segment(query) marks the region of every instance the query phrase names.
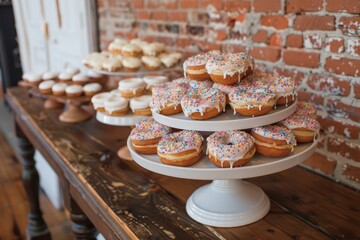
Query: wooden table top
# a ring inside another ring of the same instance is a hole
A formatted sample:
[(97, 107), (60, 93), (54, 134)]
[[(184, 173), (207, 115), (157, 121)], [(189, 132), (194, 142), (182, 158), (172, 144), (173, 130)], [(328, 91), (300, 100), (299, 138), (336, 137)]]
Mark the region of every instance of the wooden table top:
[(262, 188), (271, 200), (271, 208), (269, 214), (261, 220), (247, 226), (232, 228), (217, 228), (205, 226), (193, 220), (186, 214), (185, 203), (192, 192), (209, 181), (188, 180), (169, 177), (150, 172), (133, 162), (122, 160), (117, 157), (116, 152), (125, 143), (131, 128), (109, 126), (99, 123), (93, 117), (90, 121), (74, 124), (61, 123), (57, 118), (61, 110), (44, 110), (42, 100), (29, 97), (26, 89), (18, 87), (7, 90), (7, 99), (14, 112), (29, 130), (33, 144), (46, 150), (46, 157), (53, 160), (73, 187), (72, 194), (76, 195), (80, 206), (100, 232), (108, 239), (126, 238), (139, 239), (357, 239), (360, 235), (360, 193), (299, 167), (274, 174), (247, 180)]

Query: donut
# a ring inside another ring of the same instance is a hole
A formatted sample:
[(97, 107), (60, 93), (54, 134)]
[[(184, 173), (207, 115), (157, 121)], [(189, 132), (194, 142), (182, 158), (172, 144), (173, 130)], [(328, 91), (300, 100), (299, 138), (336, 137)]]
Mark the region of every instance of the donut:
[(127, 79), (119, 81), (118, 88), (120, 90), (121, 94), (123, 97), (128, 98), (140, 96), (144, 94), (146, 85), (144, 81), (140, 78), (130, 78), (128, 79)]
[(228, 85), (219, 83), (214, 83), (212, 87), (215, 89), (217, 89), (224, 93), (226, 97), (226, 102), (228, 105), (229, 101), (229, 96), (230, 92), (231, 92), (237, 89), (238, 88), (238, 84), (237, 83), (232, 85)]
[(158, 143), (162, 137), (171, 132), (171, 128), (167, 126), (161, 124), (156, 121), (151, 117), (142, 120), (142, 121), (136, 124), (135, 128), (131, 130), (130, 136), (131, 144), (135, 151), (144, 154), (157, 154), (157, 149)]
[(122, 55), (126, 57), (141, 57), (142, 53), (142, 50), (138, 45), (134, 44), (133, 44), (129, 43), (131, 44), (126, 44), (122, 46), (121, 51)]
[(117, 59), (119, 58), (114, 58), (113, 57), (106, 59), (102, 64), (102, 69), (109, 72), (116, 72), (121, 70), (122, 64), (121, 60)]
[(141, 60), (143, 64), (145, 69), (150, 70), (158, 70), (160, 68), (161, 64), (161, 63), (160, 59), (154, 56), (143, 56), (141, 59)]
[(158, 144), (157, 149), (157, 153), (159, 157), (161, 162), (168, 165), (181, 166), (188, 166), (192, 165), (198, 161), (202, 157), (203, 153), (203, 138), (198, 132), (189, 130), (184, 130), (168, 134), (161, 138)]
[(230, 85), (240, 81), (242, 79), (252, 73), (254, 66), (254, 62), (253, 58), (249, 55), (245, 53), (228, 53), (230, 54), (225, 54), (218, 56), (210, 58), (207, 62), (205, 67), (207, 72), (212, 80), (219, 83)]
[(104, 104), (104, 109), (106, 114), (112, 116), (122, 116), (127, 114), (128, 112), (128, 107), (129, 101), (125, 98), (118, 96), (112, 96), (110, 97), (105, 99)]
[(66, 96), (71, 98), (80, 97), (82, 95), (83, 91), (83, 87), (80, 85), (69, 85), (71, 86), (67, 86), (65, 90)]
[(134, 115), (139, 115), (150, 116), (152, 115), (151, 110), (149, 106), (149, 104), (152, 98), (150, 95), (143, 95), (143, 96), (131, 98), (130, 101), (130, 108), (132, 111)]
[(45, 72), (42, 76), (42, 80), (57, 80), (59, 73), (55, 71), (51, 71), (49, 72)]
[(138, 38), (136, 38), (129, 41), (131, 42), (129, 43), (134, 44), (141, 48), (144, 46), (149, 44), (149, 43), (145, 41)]
[(266, 114), (271, 111), (275, 103), (275, 94), (271, 92), (268, 92), (266, 88), (257, 88), (253, 87), (249, 88), (240, 88), (240, 87), (232, 91), (229, 95), (229, 100), (230, 104), (234, 111), (234, 116), (237, 112), (242, 115), (253, 116), (257, 116)]
[(37, 86), (42, 80), (42, 74), (34, 73), (27, 73), (23, 75), (23, 80), (24, 80), (31, 86)]
[(241, 166), (247, 164), (251, 159), (255, 153), (256, 149), (255, 150), (254, 139), (252, 136), (245, 132), (237, 130), (232, 130), (228, 131), (217, 131), (210, 135), (207, 139), (207, 148), (206, 153), (209, 157), (209, 159), (212, 163), (218, 167), (225, 168), (232, 168)]
[(210, 58), (212, 58), (221, 54), (221, 52), (219, 51), (211, 51), (213, 52), (205, 53), (201, 53), (190, 57), (185, 60), (183, 64), (184, 75), (186, 79), (187, 78), (194, 80), (202, 81), (208, 79), (209, 79), (209, 75), (206, 70), (205, 66), (207, 62)]
[(181, 59), (181, 57), (179, 60), (179, 56), (174, 54), (170, 54), (166, 53), (167, 54), (159, 55), (159, 57), (161, 62), (166, 68), (170, 68), (173, 67), (178, 64)]
[(117, 38), (109, 44), (108, 49), (112, 54), (121, 54), (122, 47), (128, 43), (129, 42), (125, 39), (119, 38)]
[(174, 79), (171, 83), (174, 85), (172, 86), (178, 86), (186, 88), (189, 88), (190, 87), (189, 83), (190, 83), (187, 79), (183, 78), (176, 78), (178, 79)]
[(315, 141), (316, 137), (317, 135), (318, 137), (320, 129), (320, 125), (319, 122), (315, 119), (310, 117), (302, 116), (304, 117), (295, 116), (291, 116), (279, 122), (282, 124), (293, 132), (298, 143), (299, 142), (308, 142)]
[(99, 93), (95, 95), (91, 98), (91, 103), (92, 103), (95, 110), (99, 112), (105, 112), (104, 104), (106, 99), (107, 99), (113, 96), (111, 93), (107, 92), (102, 92), (104, 93)]
[(83, 85), (87, 84), (90, 79), (86, 75), (79, 73), (75, 75), (72, 78), (72, 83), (76, 85)]
[(74, 75), (80, 73), (80, 69), (76, 67), (67, 67), (65, 70), (65, 72), (73, 76)]
[(181, 88), (188, 89), (189, 87), (189, 81), (188, 81), (183, 78), (178, 78), (180, 79), (173, 80), (172, 82), (168, 82), (162, 83), (157, 85), (152, 88), (152, 95), (155, 96), (164, 93), (167, 89), (174, 88)]
[(52, 94), (55, 96), (61, 96), (65, 95), (65, 90), (68, 85), (67, 83), (60, 82), (53, 84), (51, 91), (52, 89)]
[(162, 88), (162, 86), (157, 86), (153, 88), (153, 97), (150, 103), (150, 107), (153, 112), (156, 112), (165, 115), (171, 115), (182, 112), (181, 104), (181, 100), (186, 93), (187, 92), (187, 88), (185, 88), (179, 85), (170, 84), (163, 84), (166, 85), (166, 86)]
[(46, 81), (42, 81), (39, 85), (38, 88), (40, 93), (45, 94), (51, 94), (52, 92), (52, 87), (55, 83), (55, 81), (53, 80), (44, 80)]
[(87, 68), (91, 68), (99, 70), (103, 69), (102, 68), (102, 63), (108, 58), (100, 53), (95, 52), (88, 55), (84, 58), (82, 62)]
[(131, 57), (125, 57), (122, 62), (124, 71), (131, 72), (135, 72), (139, 70), (141, 66), (141, 60), (139, 58)]
[(62, 72), (64, 73), (60, 73), (58, 76), (58, 80), (61, 82), (71, 84), (72, 82), (72, 78), (74, 75), (70, 73), (66, 72)]
[(283, 157), (289, 155), (293, 150), (296, 145), (296, 140), (294, 134), (288, 129), (284, 126), (276, 125), (268, 125), (266, 126), (258, 127), (251, 129), (251, 134), (255, 140), (256, 151), (261, 154), (268, 157)]
[(199, 120), (203, 120), (212, 118), (218, 115), (223, 111), (225, 111), (226, 99), (225, 94), (220, 91), (220, 90), (212, 88), (197, 88), (193, 89), (190, 89), (184, 96), (181, 101), (181, 106), (184, 113), (186, 117), (189, 117), (193, 119)]
[(153, 87), (162, 83), (168, 82), (168, 77), (164, 76), (147, 76), (143, 78), (143, 79), (146, 84), (146, 89), (151, 92)]
[(86, 76), (89, 77), (90, 81), (89, 79), (89, 82), (103, 82), (101, 81), (106, 79), (106, 77), (105, 76), (90, 69), (90, 71), (89, 69), (86, 73)]
[(314, 104), (307, 102), (302, 101), (298, 101), (296, 110), (293, 114), (293, 116), (304, 116), (312, 118), (316, 118), (316, 107)]
[(90, 83), (86, 84), (83, 88), (83, 89), (85, 96), (93, 96), (101, 91), (102, 87), (101, 84), (97, 83)]
[(189, 83), (190, 88), (211, 88), (213, 86), (213, 82), (209, 80), (199, 81), (195, 80), (191, 80)]
[(153, 43), (147, 44), (142, 47), (142, 48), (144, 55), (149, 56), (156, 56), (165, 51), (165, 45), (161, 43), (155, 42)]

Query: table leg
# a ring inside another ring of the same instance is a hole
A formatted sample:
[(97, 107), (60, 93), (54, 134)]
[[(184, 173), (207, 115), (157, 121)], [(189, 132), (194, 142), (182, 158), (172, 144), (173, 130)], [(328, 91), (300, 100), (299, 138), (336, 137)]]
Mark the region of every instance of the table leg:
[(34, 148), (31, 143), (24, 134), (18, 125), (16, 125), (16, 132), (18, 143), (20, 159), (22, 164), (22, 178), (24, 186), (29, 202), (30, 211), (28, 219), (27, 231), (28, 239), (36, 240), (45, 239), (51, 239), (50, 233), (48, 228), (42, 216), (42, 212), (40, 208), (39, 197), (39, 175), (35, 167), (34, 152)]
[(70, 209), (72, 224), (72, 230), (75, 236), (75, 239), (80, 240), (95, 240), (98, 233), (97, 231), (93, 225), (83, 212), (75, 201), (71, 196), (70, 198)]

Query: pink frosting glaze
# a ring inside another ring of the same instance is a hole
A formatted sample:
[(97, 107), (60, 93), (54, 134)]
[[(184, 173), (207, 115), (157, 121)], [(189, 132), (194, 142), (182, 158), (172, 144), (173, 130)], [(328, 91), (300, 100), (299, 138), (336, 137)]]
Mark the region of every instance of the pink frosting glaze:
[(171, 128), (162, 124), (161, 124), (156, 121), (151, 117), (150, 118), (146, 118), (141, 121), (141, 122), (137, 123), (135, 128), (131, 131), (130, 136), (131, 140), (147, 140), (156, 138), (164, 136), (169, 133), (171, 132)]
[(158, 144), (157, 151), (161, 153), (167, 154), (172, 153), (177, 153), (189, 150), (193, 150), (194, 149), (197, 151), (201, 151), (201, 150), (203, 143), (203, 137), (196, 131), (188, 130), (184, 130), (182, 131), (168, 134), (161, 139)]
[(296, 141), (295, 136), (289, 129), (284, 126), (278, 125), (266, 125), (268, 126), (257, 127), (252, 129), (252, 131), (259, 135), (264, 137), (273, 139), (278, 140), (285, 140), (287, 144), (291, 144), (295, 146), (296, 145)]
[(232, 130), (228, 131), (220, 131), (212, 133), (207, 139), (207, 154), (213, 155), (221, 161), (221, 165), (223, 165), (223, 161), (228, 161), (230, 164), (231, 169), (234, 162), (238, 160), (243, 158), (254, 145), (254, 141), (253, 137), (245, 132), (237, 130)]
[(195, 88), (190, 90), (187, 94), (185, 94), (181, 101), (181, 106), (186, 117), (193, 113), (198, 112), (202, 115), (204, 114), (207, 108), (213, 107), (217, 108), (220, 113), (222, 107), (225, 112), (226, 99), (224, 93), (217, 89), (211, 88)]

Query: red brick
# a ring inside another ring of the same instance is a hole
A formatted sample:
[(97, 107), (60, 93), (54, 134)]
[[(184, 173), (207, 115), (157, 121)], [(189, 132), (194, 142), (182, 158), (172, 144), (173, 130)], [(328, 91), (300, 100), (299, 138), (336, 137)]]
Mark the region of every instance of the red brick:
[(250, 1), (246, 0), (227, 0), (225, 3), (224, 9), (225, 11), (238, 12), (249, 12), (250, 10)]
[(341, 74), (346, 75), (353, 76), (357, 77), (360, 76), (360, 59), (352, 59), (344, 58), (336, 59), (331, 57), (327, 57), (326, 60), (324, 68), (327, 71), (331, 73)]
[(140, 11), (136, 11), (135, 15), (138, 20), (146, 20), (150, 19), (150, 15), (148, 11), (142, 10)]
[(308, 30), (324, 30), (326, 31), (335, 30), (335, 17), (333, 16), (326, 16), (306, 15), (300, 15), (295, 18), (294, 23), (294, 29), (303, 31)]
[(287, 36), (286, 43), (287, 47), (301, 48), (303, 45), (303, 36), (300, 34), (291, 34)]
[(199, 46), (200, 51), (206, 51), (215, 50), (219, 50), (221, 49), (221, 45), (220, 44), (204, 41), (198, 41), (197, 44), (198, 48)]
[(180, 21), (184, 22), (188, 20), (188, 17), (187, 12), (183, 12), (175, 11), (169, 13), (169, 17), (170, 21)]
[(214, 6), (216, 9), (221, 10), (223, 6), (223, 5), (222, 1), (216, 0), (200, 0), (200, 7), (203, 9), (205, 9), (210, 5)]
[(360, 132), (360, 128), (356, 126), (351, 124), (345, 123), (339, 119), (336, 119), (329, 115), (328, 115), (324, 118), (318, 115), (317, 119), (321, 126), (321, 128), (325, 133), (326, 134), (337, 134), (344, 137), (351, 139), (358, 139)]
[(253, 42), (263, 43), (267, 43), (268, 38), (267, 33), (267, 31), (265, 30), (261, 30), (257, 31), (254, 35), (253, 33), (252, 38)]
[(223, 44), (221, 48), (221, 51), (226, 53), (233, 52), (247, 52), (247, 48), (244, 46), (242, 46), (238, 44)]
[(99, 8), (103, 8), (105, 6), (104, 1), (106, 0), (99, 0), (95, 1), (97, 2), (97, 7)]
[(304, 36), (304, 47), (310, 49), (321, 49), (322, 47), (322, 39), (321, 35), (317, 34), (307, 34), (305, 35)]
[(264, 12), (268, 13), (273, 12), (280, 12), (281, 10), (281, 1), (279, 0), (254, 0), (254, 12)]
[(314, 90), (333, 95), (344, 96), (348, 96), (350, 93), (351, 86), (349, 81), (332, 76), (327, 76), (316, 74), (312, 74), (307, 78), (307, 83), (310, 88)]
[(132, 3), (132, 7), (135, 8), (144, 8), (144, 0), (135, 0), (131, 1)]
[[(338, 99), (336, 99), (330, 98), (332, 99), (328, 99), (326, 106), (328, 112), (339, 116), (344, 116), (344, 117), (353, 121), (357, 123), (360, 122), (360, 105), (356, 106), (356, 99), (355, 101), (351, 103), (347, 103), (343, 102)], [(359, 160), (360, 162), (360, 157)]]
[(185, 48), (191, 45), (192, 42), (190, 38), (177, 38), (176, 41), (176, 46), (180, 48)]
[(286, 3), (286, 13), (297, 13), (310, 12), (314, 12), (322, 10), (322, 0), (287, 0)]
[(180, 0), (180, 7), (183, 8), (198, 8), (199, 6), (198, 1), (196, 0)]
[(152, 19), (156, 20), (160, 20), (167, 21), (168, 19), (168, 15), (167, 11), (153, 11), (152, 14)]
[(337, 161), (332, 159), (329, 159), (327, 156), (317, 152), (315, 152), (311, 157), (304, 161), (304, 165), (305, 164), (311, 167), (319, 170), (324, 173), (331, 175), (333, 175), (335, 168), (337, 164)]
[(360, 99), (360, 83), (356, 84), (354, 84), (354, 90), (355, 98)]
[(343, 176), (348, 179), (357, 183), (360, 183), (360, 168), (358, 167), (352, 166), (348, 164), (345, 164), (343, 167), (342, 172)]
[(282, 38), (280, 33), (274, 32), (276, 33), (274, 33), (270, 36), (269, 45), (279, 47), (283, 46), (282, 45)]
[(360, 12), (360, 1), (358, 0), (327, 0), (326, 3), (326, 10), (329, 12), (346, 12), (355, 14), (359, 14)]
[(300, 86), (303, 81), (305, 76), (303, 72), (297, 70), (287, 69), (275, 68), (274, 71), (276, 74), (288, 77), (295, 79), (297, 85)]
[(342, 138), (329, 137), (328, 140), (328, 151), (334, 153), (335, 153), (345, 158), (360, 162), (360, 157), (359, 159), (360, 153), (360, 144), (346, 140)]
[(346, 48), (346, 52), (351, 55), (356, 56), (360, 56), (360, 38), (355, 38), (353, 39), (348, 39), (347, 41)]
[(352, 17), (341, 17), (339, 21), (339, 27), (343, 34), (350, 36), (358, 37), (360, 34), (360, 18), (359, 16), (356, 16)]
[(223, 29), (218, 29), (220, 30), (216, 30), (216, 40), (221, 41), (226, 39), (228, 34), (227, 30)]
[(273, 15), (269, 16), (262, 16), (261, 19), (261, 25), (269, 27), (272, 27), (276, 29), (284, 29), (288, 28), (288, 19), (286, 16), (278, 15)]
[(340, 37), (327, 37), (325, 41), (325, 51), (335, 53), (340, 53), (344, 52), (344, 39)]
[(301, 89), (299, 89), (298, 92), (298, 98), (299, 100), (311, 102), (318, 105), (323, 105), (324, 101), (324, 98), (320, 95), (313, 93), (304, 91)]
[(178, 1), (174, 0), (172, 1), (159, 1), (163, 8), (168, 9), (177, 9), (178, 7)]
[(295, 66), (310, 68), (315, 68), (319, 67), (320, 61), (320, 54), (318, 53), (307, 52), (294, 50), (284, 50), (283, 55), (283, 60), (285, 64)]
[(279, 60), (281, 55), (281, 51), (280, 48), (272, 47), (254, 47), (254, 48), (250, 50), (250, 54), (256, 59), (267, 61), (275, 62)]

